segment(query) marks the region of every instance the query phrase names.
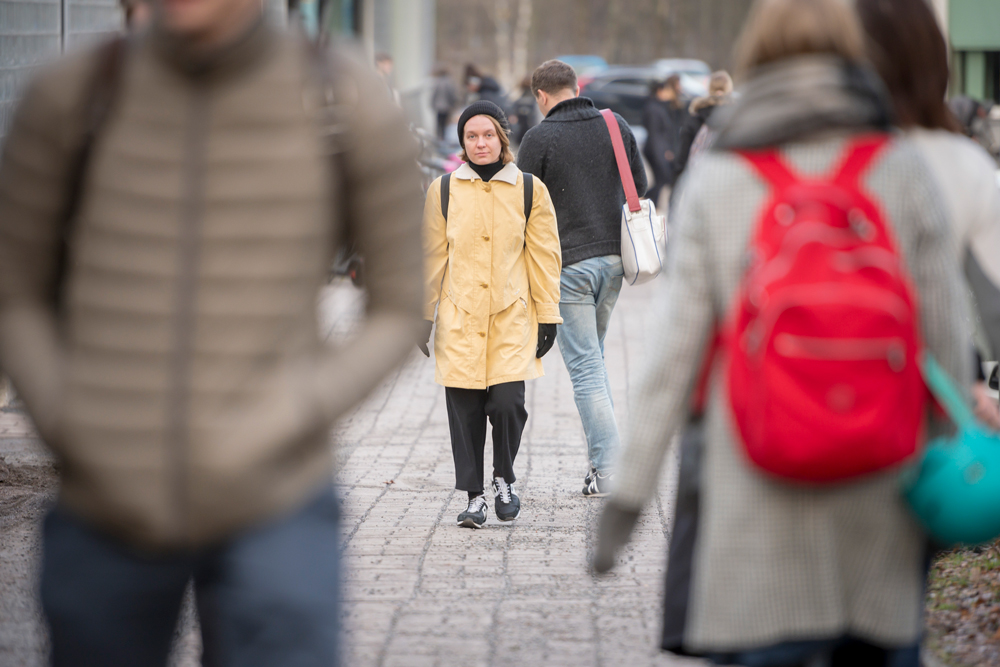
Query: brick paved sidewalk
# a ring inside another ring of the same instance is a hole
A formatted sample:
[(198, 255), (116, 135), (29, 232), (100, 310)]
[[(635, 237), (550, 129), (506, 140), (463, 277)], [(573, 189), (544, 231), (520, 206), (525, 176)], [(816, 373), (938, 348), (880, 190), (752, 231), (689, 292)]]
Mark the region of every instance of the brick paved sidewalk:
[[(545, 358), (546, 377), (527, 383), (528, 423), (515, 467), (522, 504), (521, 518), (510, 524), (498, 523), (493, 515), (483, 530), (458, 529), (454, 520), (466, 505), (465, 493), (455, 491), (443, 389), (433, 383), (433, 362), (416, 353), (401, 371), (338, 429), (340, 465), (339, 484), (345, 507), (345, 595), (346, 665), (519, 665), (628, 666), (699, 664), (665, 657), (656, 650), (672, 481), (664, 478), (655, 507), (645, 515), (620, 567), (601, 581), (589, 575), (584, 564), (602, 501), (581, 496), (582, 479), (587, 469), (586, 449), (568, 375), (557, 348)], [(619, 424), (627, 424), (629, 384), (642, 361), (643, 317), (653, 289), (625, 287), (605, 344)], [(344, 292), (325, 303), (329, 319), (344, 328)]]
[[(639, 667), (701, 664), (665, 657), (656, 650), (672, 481), (665, 474), (655, 505), (644, 516), (616, 572), (598, 581), (584, 567), (602, 500), (585, 498), (580, 494), (587, 465), (585, 444), (568, 376), (557, 348), (545, 358), (546, 377), (527, 383), (528, 424), (515, 466), (523, 513), (514, 523), (500, 524), (493, 515), (482, 530), (459, 529), (454, 519), (466, 504), (465, 493), (455, 492), (443, 389), (433, 383), (433, 362), (415, 352), (407, 364), (337, 428), (340, 493), (344, 502), (345, 619), (345, 667), (520, 665)], [(27, 666), (44, 664), (44, 636), (33, 591), (39, 540), (34, 526), (0, 534), (0, 569), (6, 578), (0, 608), (0, 654)], [(642, 361), (643, 317), (653, 289), (624, 287), (605, 345), (619, 424), (627, 424), (629, 383)], [(49, 460), (22, 412), (0, 413), (0, 453), (10, 465), (47, 465)], [(327, 336), (334, 340), (351, 334), (363, 304), (361, 293), (342, 282), (326, 290), (320, 304)], [(190, 604), (183, 614), (173, 666), (197, 665), (198, 637)]]

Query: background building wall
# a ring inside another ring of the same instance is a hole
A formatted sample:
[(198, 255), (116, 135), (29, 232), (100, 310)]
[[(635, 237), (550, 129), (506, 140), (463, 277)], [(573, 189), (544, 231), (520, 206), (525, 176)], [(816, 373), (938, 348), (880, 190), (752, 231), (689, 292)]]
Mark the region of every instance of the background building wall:
[(962, 93), (976, 99), (1000, 103), (1000, 0), (948, 0), (948, 28), (949, 40), (952, 51), (952, 90), (956, 93)]
[(18, 98), (24, 84), (35, 68), (65, 51), (77, 48), (103, 35), (119, 30), (122, 24), (122, 14), (117, 0), (0, 0), (0, 144), (5, 136)]

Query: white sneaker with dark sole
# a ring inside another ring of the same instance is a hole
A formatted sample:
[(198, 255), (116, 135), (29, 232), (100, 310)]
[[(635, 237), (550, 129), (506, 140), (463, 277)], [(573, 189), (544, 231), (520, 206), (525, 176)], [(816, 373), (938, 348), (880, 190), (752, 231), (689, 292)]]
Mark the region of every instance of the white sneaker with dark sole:
[(610, 495), (613, 474), (602, 475), (595, 470), (587, 476), (583, 490), (583, 495), (587, 497), (604, 497)]
[(470, 499), (467, 509), (458, 515), (457, 522), (458, 527), (477, 528), (481, 528), (486, 523), (487, 517), (487, 503), (485, 495), (481, 494)]
[(498, 477), (493, 480), (493, 487), (495, 499), (495, 512), (499, 521), (512, 521), (518, 518), (520, 511), (520, 501), (514, 489), (514, 484), (507, 484), (503, 477)]

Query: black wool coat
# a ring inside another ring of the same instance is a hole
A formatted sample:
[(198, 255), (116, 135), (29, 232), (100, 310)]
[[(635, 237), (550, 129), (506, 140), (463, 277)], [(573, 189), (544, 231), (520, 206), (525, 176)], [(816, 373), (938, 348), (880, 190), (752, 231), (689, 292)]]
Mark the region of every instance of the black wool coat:
[[(621, 254), (621, 215), (625, 197), (607, 125), (590, 98), (578, 97), (557, 104), (543, 121), (525, 134), (518, 152), (517, 164), (520, 169), (537, 177), (548, 187), (556, 212), (564, 267), (592, 257)], [(638, 194), (642, 196), (647, 188), (647, 179), (637, 143), (626, 121), (615, 113)]]

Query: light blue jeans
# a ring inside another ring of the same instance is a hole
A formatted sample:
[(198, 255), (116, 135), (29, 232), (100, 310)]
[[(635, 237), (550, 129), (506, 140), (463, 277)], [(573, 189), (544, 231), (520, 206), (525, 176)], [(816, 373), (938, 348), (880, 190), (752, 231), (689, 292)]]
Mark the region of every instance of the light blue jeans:
[(591, 464), (602, 474), (610, 473), (620, 442), (609, 381), (604, 359), (604, 342), (613, 309), (619, 295), (624, 275), (621, 259), (617, 254), (583, 260), (564, 267), (561, 276), (560, 308), (563, 324), (559, 326), (557, 341), (572, 381), (575, 400), (585, 433)]

